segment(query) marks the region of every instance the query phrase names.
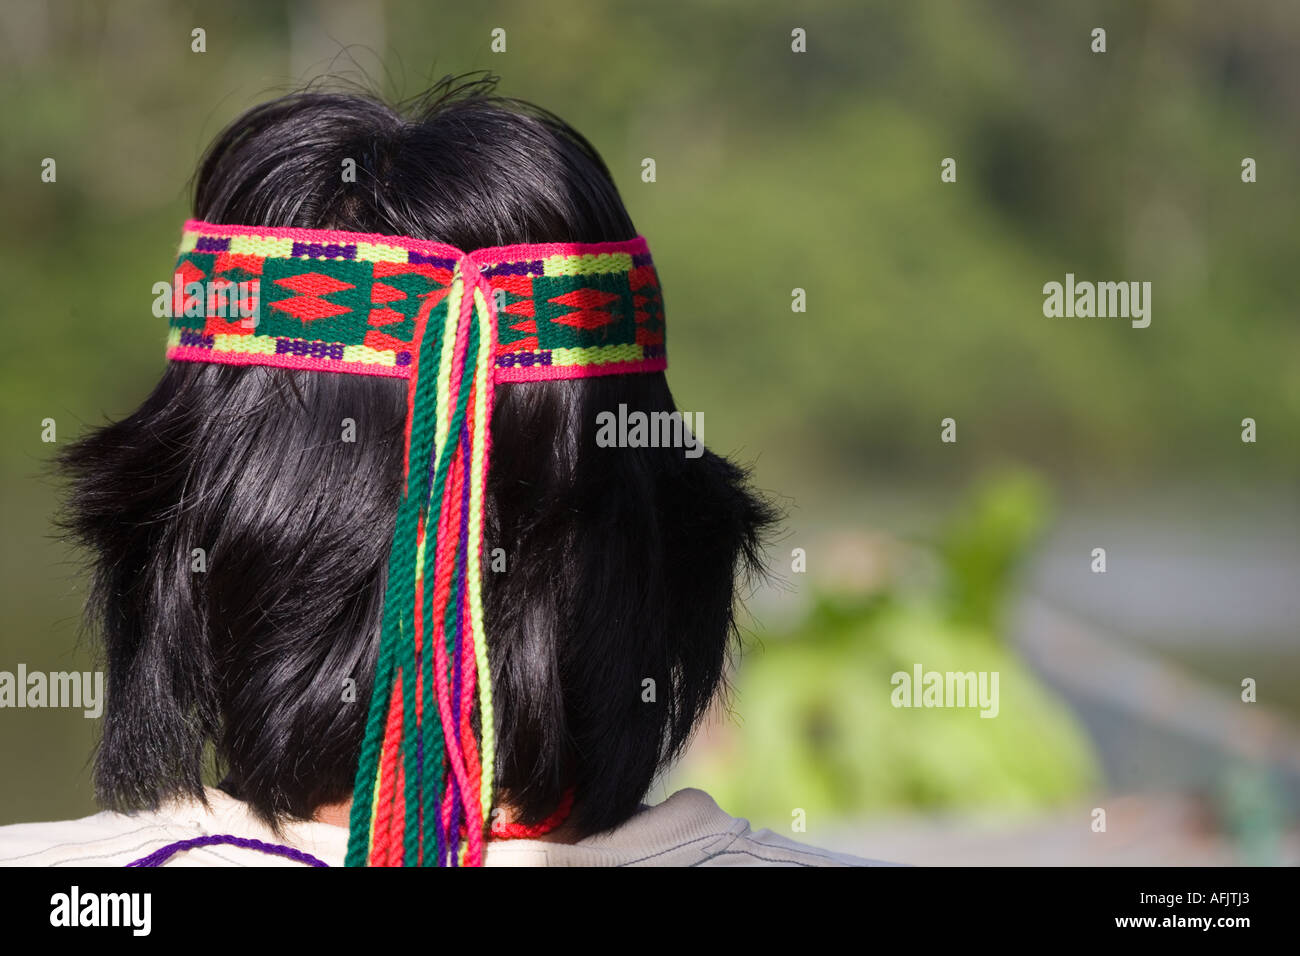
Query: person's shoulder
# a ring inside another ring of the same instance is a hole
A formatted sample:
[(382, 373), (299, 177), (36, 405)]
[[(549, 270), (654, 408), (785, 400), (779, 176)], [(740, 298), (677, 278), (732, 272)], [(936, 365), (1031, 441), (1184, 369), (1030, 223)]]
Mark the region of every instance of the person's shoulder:
[(102, 866), (122, 866), (148, 853), (150, 848), (188, 835), (187, 830), (153, 814), (124, 814), (111, 811), (103, 811), (89, 816), (69, 820), (14, 824), (0, 827), (0, 866), (30, 866), (41, 867), (65, 865)]
[(700, 865), (716, 866), (729, 865), (826, 867), (859, 867), (892, 866), (897, 864), (865, 858), (802, 843), (775, 833), (768, 829), (756, 830), (748, 829), (734, 841)]
[(721, 834), (720, 838), (709, 843), (702, 858), (693, 864), (699, 866), (770, 866), (849, 867), (890, 866), (895, 864), (865, 858), (800, 842), (780, 835), (769, 829), (754, 830), (747, 819), (731, 816), (716, 803), (710, 795), (701, 790), (689, 788), (675, 792), (668, 800), (682, 811), (698, 818), (713, 820), (711, 829)]
[(332, 865), (342, 865), (346, 852), (347, 828), (311, 821), (286, 822), (277, 832), (256, 817), (249, 806), (216, 788), (206, 788), (201, 796), (180, 796), (163, 801), (156, 810), (139, 810), (128, 813), (105, 811), (79, 819), (0, 826), (0, 866), (122, 866), (148, 858), (156, 852), (180, 843), (161, 865), (183, 867), (216, 866), (302, 866), (308, 864), (299, 858), (249, 845), (256, 842), (300, 851)]

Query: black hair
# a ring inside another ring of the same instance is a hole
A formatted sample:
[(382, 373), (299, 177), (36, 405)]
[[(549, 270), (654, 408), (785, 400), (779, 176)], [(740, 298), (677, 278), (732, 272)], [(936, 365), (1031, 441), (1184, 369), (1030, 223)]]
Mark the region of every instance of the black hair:
[[(87, 619), (102, 638), (109, 691), (95, 771), (97, 798), (114, 809), (154, 808), (170, 796), (203, 796), (203, 765), (210, 744), (228, 789), (273, 826), (351, 796), (373, 676), (387, 559), (400, 491), (404, 381), (279, 369), (173, 362), (138, 410), (79, 439), (59, 459), (70, 480), (64, 526), (91, 551), (94, 578)], [(583, 836), (615, 826), (633, 814), (657, 773), (677, 756), (726, 682), (726, 668), (737, 637), (734, 614), (739, 580), (761, 569), (762, 538), (777, 516), (748, 486), (746, 471), (711, 452), (689, 459), (680, 448), (601, 448), (596, 445), (596, 415), (603, 410), (674, 411), (663, 372), (498, 386), (492, 423), (492, 463), (486, 504), (485, 549), (503, 548), (507, 570), (483, 575), (498, 737), (496, 787), (524, 823), (549, 816), (570, 786), (576, 795), (571, 821)], [(617, 241), (637, 235), (604, 162), (583, 136), (545, 109), (496, 95), (493, 76), (446, 78), (427, 94), (396, 109), (366, 94), (317, 92), (291, 94), (248, 110), (217, 136), (196, 175), (194, 216), (214, 223), (342, 229), (434, 239), (466, 250), (513, 243)], [(341, 441), (345, 418), (355, 421), (355, 441)], [(340, 175), (346, 159), (355, 160), (355, 182)], [(344, 702), (347, 680), (355, 681), (355, 702)]]

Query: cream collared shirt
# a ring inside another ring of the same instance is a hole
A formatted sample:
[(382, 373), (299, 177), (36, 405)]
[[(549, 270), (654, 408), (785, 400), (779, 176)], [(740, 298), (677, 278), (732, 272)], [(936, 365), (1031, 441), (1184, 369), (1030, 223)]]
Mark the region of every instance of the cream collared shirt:
[[(531, 840), (489, 841), (484, 862), (489, 866), (858, 866), (879, 865), (872, 861), (804, 845), (766, 830), (753, 831), (746, 819), (729, 816), (703, 791), (683, 788), (658, 805), (644, 807), (621, 826), (570, 845)], [(154, 812), (123, 814), (107, 811), (75, 820), (0, 826), (0, 866), (123, 866), (171, 843), (208, 835), (231, 835), (291, 846), (334, 866), (343, 866), (348, 829), (320, 822), (291, 822), (277, 835), (257, 819), (242, 802), (215, 788), (206, 789), (207, 805), (191, 800), (171, 803)], [(229, 845), (215, 845), (174, 853), (165, 866), (301, 866), (305, 864), (279, 856)]]

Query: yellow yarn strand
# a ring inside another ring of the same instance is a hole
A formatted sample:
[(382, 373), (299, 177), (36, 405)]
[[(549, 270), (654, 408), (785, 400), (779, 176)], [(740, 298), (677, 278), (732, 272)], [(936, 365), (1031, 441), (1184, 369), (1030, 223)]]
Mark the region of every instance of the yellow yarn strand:
[(379, 812), (383, 765), (382, 760), (378, 763), (375, 776), (374, 792), (368, 828), (367, 857), (367, 866), (375, 841), (375, 823)]
[(491, 679), (481, 594), (481, 564), (484, 482), (490, 424), (488, 420), (488, 396), (492, 387), (493, 338), (492, 318), (481, 290), (476, 287), (473, 292), (476, 312), (480, 327), (477, 361), (474, 418), (475, 426), (471, 441), (471, 476), (468, 527), (468, 543), (467, 582), (478, 679), (481, 733), (481, 764), (484, 783), (480, 790), (482, 818), (485, 824), (490, 814), (495, 773), (495, 742)]
[[(447, 302), (435, 394), (440, 397), (446, 396), (443, 406), (436, 409), (434, 446), (432, 461), (437, 462), (441, 460), (442, 451), (447, 440), (456, 397), (451, 395), (449, 387), (461, 300), (464, 290), (464, 278), (458, 263), (455, 270)], [(425, 533), (437, 533), (433, 530)]]

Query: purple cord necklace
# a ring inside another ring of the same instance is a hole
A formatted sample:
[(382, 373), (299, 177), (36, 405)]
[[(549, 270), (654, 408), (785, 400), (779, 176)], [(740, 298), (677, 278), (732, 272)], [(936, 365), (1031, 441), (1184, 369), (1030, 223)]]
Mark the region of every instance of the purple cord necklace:
[(289, 846), (267, 843), (259, 840), (228, 835), (206, 835), (200, 837), (171, 843), (146, 856), (127, 864), (126, 867), (158, 867), (176, 853), (195, 848), (221, 844), (227, 844), (286, 857), (313, 867), (328, 867), (329, 865), (315, 856)]

